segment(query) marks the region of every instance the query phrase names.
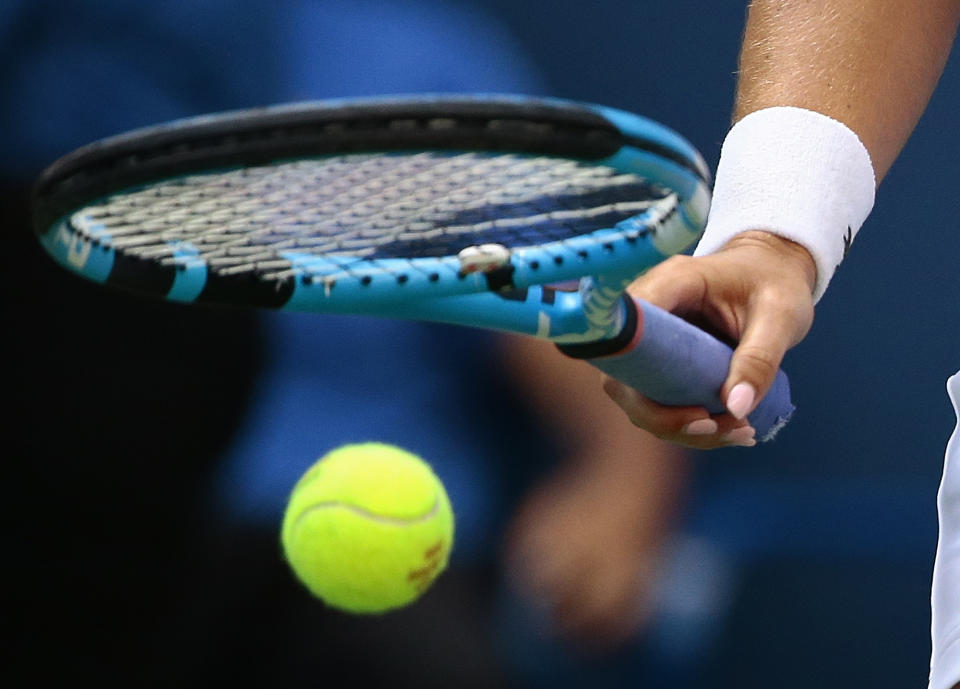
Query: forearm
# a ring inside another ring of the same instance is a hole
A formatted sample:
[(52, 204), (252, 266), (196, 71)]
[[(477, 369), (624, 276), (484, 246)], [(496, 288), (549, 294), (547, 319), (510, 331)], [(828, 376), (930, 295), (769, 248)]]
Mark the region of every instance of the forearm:
[[(804, 338), (812, 323), (814, 309), (873, 207), (876, 188), (905, 144), (928, 102), (947, 61), (960, 21), (960, 0), (752, 0), (744, 37), (733, 127), (725, 139), (717, 170), (709, 221), (693, 257), (676, 256), (647, 272), (633, 287), (635, 295), (681, 315), (697, 319), (738, 342), (721, 393), (729, 414), (716, 417), (723, 424), (744, 419), (768, 390), (786, 351)], [(678, 443), (707, 448), (726, 446), (723, 431), (695, 436), (689, 429), (703, 429), (706, 409), (687, 415), (637, 399), (635, 391), (611, 385), (608, 392), (638, 426)]]
[(904, 145), (931, 96), (951, 50), (960, 17), (960, 0), (754, 0), (750, 7), (741, 56), (735, 121), (758, 109), (775, 106), (794, 106), (817, 111), (840, 121), (857, 133), (870, 153), (877, 181), (881, 180)]

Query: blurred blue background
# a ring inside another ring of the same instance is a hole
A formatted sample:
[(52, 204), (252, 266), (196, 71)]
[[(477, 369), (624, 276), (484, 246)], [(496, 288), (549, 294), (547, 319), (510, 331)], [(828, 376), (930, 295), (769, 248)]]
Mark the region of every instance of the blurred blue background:
[[(960, 104), (960, 66), (955, 58), (915, 136), (883, 185), (876, 209), (820, 307), (813, 333), (787, 357), (799, 414), (775, 445), (699, 456), (658, 619), (616, 655), (587, 660), (546, 639), (521, 603), (502, 593), (498, 542), (513, 505), (560, 451), (530, 417), (527, 403), (500, 371), (489, 336), (432, 326), (189, 309), (107, 293), (63, 274), (39, 253), (29, 232), (28, 187), (43, 166), (80, 144), (124, 130), (187, 115), (292, 100), (423, 91), (522, 92), (592, 101), (631, 110), (666, 123), (691, 139), (714, 168), (729, 120), (744, 7), (739, 3), (605, 1), (588, 7), (571, 1), (326, 1), (59, 2), (6, 0), (0, 8), (0, 185), (5, 227), (4, 275), (12, 400), (9, 459), (24, 476), (8, 483), (18, 579), (11, 602), (12, 659), (46, 687), (62, 675), (110, 686), (319, 686), (334, 671), (350, 672), (360, 686), (695, 686), (706, 678), (719, 687), (918, 686), (925, 681), (929, 640), (928, 588), (936, 536), (935, 493), (951, 417), (942, 388), (958, 363), (960, 297), (951, 278), (959, 251), (955, 116)], [(347, 618), (312, 603), (286, 573), (275, 539), (286, 491), (318, 454), (342, 442), (372, 438), (396, 442), (428, 456), (447, 483), (459, 517), (453, 568), (417, 606), (379, 620)]]

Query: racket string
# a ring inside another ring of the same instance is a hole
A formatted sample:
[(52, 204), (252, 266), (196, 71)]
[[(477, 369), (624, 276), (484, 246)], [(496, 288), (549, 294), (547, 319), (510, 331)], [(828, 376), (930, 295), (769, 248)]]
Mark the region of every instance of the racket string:
[(570, 160), (478, 153), (454, 154), (421, 153), (410, 155), (350, 155), (184, 177), (113, 196), (73, 215), (72, 224), (78, 232), (106, 239), (115, 250), (168, 264), (182, 264), (184, 252), (204, 258), (213, 270), (229, 274), (252, 272), (266, 280), (285, 280), (305, 270), (284, 257), (291, 252), (337, 257), (336, 270), (361, 274), (377, 268), (376, 259), (393, 259), (390, 270), (396, 270), (403, 257), (455, 255), (459, 249), (477, 243), (494, 242), (513, 247), (557, 242), (606, 228), (639, 214), (666, 193), (635, 175), (620, 174), (609, 168), (582, 165)]

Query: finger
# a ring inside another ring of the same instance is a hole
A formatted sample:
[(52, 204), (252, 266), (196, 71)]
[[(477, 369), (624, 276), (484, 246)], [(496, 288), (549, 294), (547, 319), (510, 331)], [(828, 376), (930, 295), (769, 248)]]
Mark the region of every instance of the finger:
[[(602, 384), (605, 392), (627, 415), (631, 422), (661, 437), (680, 435), (689, 424), (700, 421), (698, 425), (703, 428), (705, 420), (709, 424), (710, 417), (706, 409), (699, 406), (669, 406), (661, 405), (646, 397), (633, 388), (611, 377), (604, 375)], [(704, 433), (703, 429), (698, 433), (704, 435), (717, 431), (710, 426)], [(718, 429), (719, 424), (714, 421)]]
[(728, 414), (709, 415), (705, 408), (694, 406), (665, 406), (647, 398), (634, 389), (608, 376), (603, 377), (603, 388), (610, 398), (622, 409), (633, 424), (665, 440), (696, 449), (715, 449), (720, 447), (737, 446), (751, 447), (755, 444), (755, 430), (745, 421)]
[(771, 300), (752, 309), (739, 343), (733, 353), (729, 373), (720, 394), (733, 418), (744, 419), (751, 412), (771, 387), (787, 350), (803, 337), (804, 332), (798, 332), (798, 324), (806, 322), (803, 317)]
[(663, 309), (672, 313), (696, 311), (703, 302), (706, 291), (706, 282), (699, 272), (691, 269), (699, 264), (691, 263), (692, 257), (680, 255), (671, 258), (656, 266), (630, 285), (628, 291), (633, 296), (658, 306)]

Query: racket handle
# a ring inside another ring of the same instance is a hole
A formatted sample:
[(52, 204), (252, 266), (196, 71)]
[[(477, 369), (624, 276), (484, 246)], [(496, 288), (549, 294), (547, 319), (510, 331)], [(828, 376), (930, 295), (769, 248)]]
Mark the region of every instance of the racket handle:
[[(617, 339), (617, 352), (607, 355), (597, 350), (597, 345), (560, 346), (561, 351), (577, 358), (583, 358), (608, 375), (634, 388), (647, 397), (661, 404), (683, 406), (702, 405), (711, 413), (722, 413), (726, 409), (718, 394), (728, 374), (733, 349), (711, 335), (682, 319), (653, 305), (627, 297), (628, 310), (633, 312), (624, 335)], [(789, 420), (795, 408), (791, 401), (789, 381), (785, 373), (780, 369), (771, 388), (748, 418), (760, 441), (770, 440)], [(636, 326), (630, 329), (630, 320)]]

